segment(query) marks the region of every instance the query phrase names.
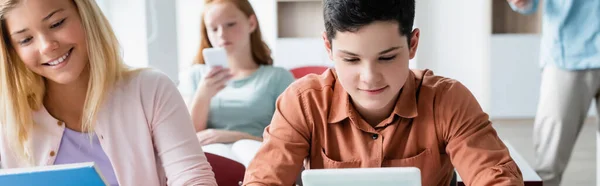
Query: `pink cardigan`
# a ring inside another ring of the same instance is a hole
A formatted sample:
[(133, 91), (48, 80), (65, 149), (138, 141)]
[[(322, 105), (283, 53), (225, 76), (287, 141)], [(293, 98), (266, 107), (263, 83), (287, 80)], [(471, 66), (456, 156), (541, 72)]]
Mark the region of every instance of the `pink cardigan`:
[[(100, 140), (103, 149), (110, 160), (115, 172), (119, 185), (131, 186), (196, 185), (216, 185), (214, 175), (197, 139), (194, 130), (189, 114), (182, 98), (173, 82), (165, 74), (152, 70), (143, 70), (129, 78), (118, 83), (115, 89), (111, 92), (98, 116), (95, 128), (95, 132)], [(35, 124), (31, 138), (33, 145), (33, 153), (35, 162), (38, 166), (53, 165), (57, 153), (65, 126), (60, 123), (48, 113), (47, 109), (43, 108), (33, 113)], [(2, 168), (15, 168), (20, 167), (8, 146), (3, 131), (0, 131), (0, 159)]]

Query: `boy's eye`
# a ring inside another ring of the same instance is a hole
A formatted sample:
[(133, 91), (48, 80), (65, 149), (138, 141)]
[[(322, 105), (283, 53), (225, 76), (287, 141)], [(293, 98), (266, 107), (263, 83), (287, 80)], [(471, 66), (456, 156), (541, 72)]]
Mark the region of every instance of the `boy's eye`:
[(394, 56), (382, 57), (380, 57), (379, 60), (385, 61), (389, 61), (395, 59), (396, 55), (392, 55)]
[(360, 60), (357, 58), (344, 58), (342, 59), (346, 62), (356, 62)]

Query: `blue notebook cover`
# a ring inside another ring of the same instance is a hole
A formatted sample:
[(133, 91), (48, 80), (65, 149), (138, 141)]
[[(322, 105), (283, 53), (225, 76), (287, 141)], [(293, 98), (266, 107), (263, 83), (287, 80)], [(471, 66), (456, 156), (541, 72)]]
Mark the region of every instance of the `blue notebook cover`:
[(100, 172), (96, 167), (92, 161), (88, 163), (69, 164), (61, 165), (57, 165), (38, 167), (10, 169), (0, 169), (0, 185), (15, 186), (46, 186), (50, 185), (55, 186), (107, 186), (105, 181)]

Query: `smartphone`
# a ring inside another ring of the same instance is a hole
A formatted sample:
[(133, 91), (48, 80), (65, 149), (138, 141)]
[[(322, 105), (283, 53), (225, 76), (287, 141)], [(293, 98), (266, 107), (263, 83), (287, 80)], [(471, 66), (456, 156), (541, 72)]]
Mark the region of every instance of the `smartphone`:
[(206, 48), (201, 52), (203, 52), (203, 56), (205, 64), (210, 67), (214, 67), (219, 66), (225, 68), (229, 67), (228, 66), (227, 60), (227, 56), (226, 52), (224, 48)]

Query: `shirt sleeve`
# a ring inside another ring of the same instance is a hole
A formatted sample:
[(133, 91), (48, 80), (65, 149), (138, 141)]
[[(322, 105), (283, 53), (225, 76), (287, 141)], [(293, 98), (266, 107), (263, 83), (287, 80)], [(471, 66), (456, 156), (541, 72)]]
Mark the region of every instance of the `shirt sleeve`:
[(263, 135), (264, 139), (263, 144), (255, 156), (254, 160), (250, 164), (245, 175), (244, 185), (292, 185), (300, 173), (304, 159), (308, 156), (310, 145), (310, 131), (309, 126), (312, 125), (311, 119), (306, 117), (308, 113), (305, 102), (297, 91), (290, 87), (280, 96), (276, 104), (276, 110), (271, 123), (265, 130)]
[(216, 185), (216, 181), (210, 165), (207, 160), (199, 142), (196, 137), (189, 113), (180, 94), (179, 94), (175, 85), (167, 76), (159, 72), (152, 71), (144, 80), (142, 87), (142, 99), (146, 113), (152, 113), (148, 120), (152, 135), (153, 144), (156, 150), (156, 153), (166, 174), (168, 185)]
[(446, 151), (450, 157), (452, 163), (456, 168), (466, 185), (479, 185), (483, 186), (490, 185), (524, 185), (523, 181), (522, 174), (518, 167), (511, 157), (507, 148), (503, 143), (492, 126), (487, 114), (483, 111), (475, 98), (466, 87), (457, 81), (451, 80), (443, 90), (438, 92), (435, 110), (436, 121), (440, 121), (441, 135), (446, 144)]

